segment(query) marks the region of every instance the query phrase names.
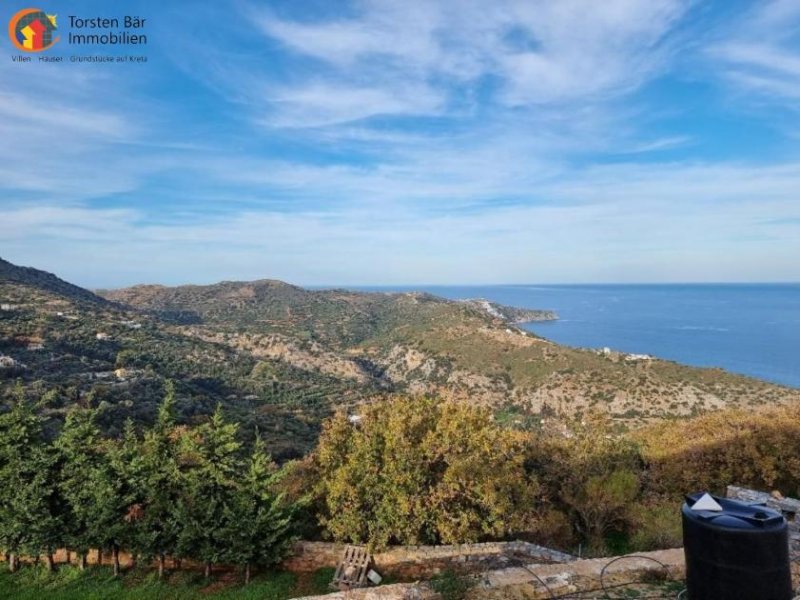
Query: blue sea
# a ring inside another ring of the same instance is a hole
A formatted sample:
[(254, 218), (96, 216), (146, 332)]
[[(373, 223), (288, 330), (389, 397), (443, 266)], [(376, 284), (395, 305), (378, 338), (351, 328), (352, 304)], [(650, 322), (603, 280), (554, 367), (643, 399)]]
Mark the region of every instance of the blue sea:
[(721, 367), (730, 371), (789, 386), (800, 387), (800, 284), (666, 284), (662, 285), (513, 285), (491, 286), (426, 286), (394, 288), (398, 291), (421, 290), (452, 299), (481, 298), (512, 306), (555, 310), (561, 318), (557, 321), (526, 324), (522, 327), (558, 343), (576, 347), (600, 348), (604, 347), (632, 353), (643, 353), (695, 366)]

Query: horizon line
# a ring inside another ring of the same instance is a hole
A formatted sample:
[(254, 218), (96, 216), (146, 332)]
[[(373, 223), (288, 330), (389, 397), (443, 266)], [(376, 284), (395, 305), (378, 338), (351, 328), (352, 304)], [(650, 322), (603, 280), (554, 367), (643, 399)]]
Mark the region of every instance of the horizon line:
[(692, 281), (648, 282), (583, 282), (543, 283), (533, 282), (511, 283), (408, 283), (386, 284), (354, 283), (320, 284), (294, 283), (288, 280), (267, 277), (262, 278), (234, 280), (230, 279), (223, 279), (208, 283), (184, 283), (170, 284), (150, 282), (146, 283), (142, 282), (128, 285), (111, 287), (105, 286), (93, 286), (86, 288), (92, 290), (116, 290), (142, 286), (154, 285), (166, 287), (201, 286), (210, 286), (226, 283), (255, 283), (261, 281), (275, 281), (295, 286), (319, 291), (324, 290), (370, 288), (385, 289), (406, 288), (497, 287), (522, 287), (526, 286), (549, 287), (608, 286), (707, 286), (711, 285), (728, 286), (747, 286), (768, 285), (785, 286), (800, 285), (800, 281)]

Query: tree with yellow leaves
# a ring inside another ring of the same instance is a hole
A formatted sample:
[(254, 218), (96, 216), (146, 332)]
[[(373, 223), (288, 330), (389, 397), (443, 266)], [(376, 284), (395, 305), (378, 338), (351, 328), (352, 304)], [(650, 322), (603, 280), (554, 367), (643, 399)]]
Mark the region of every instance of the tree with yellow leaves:
[(535, 525), (538, 485), (525, 469), (527, 438), (524, 434), (499, 427), (486, 410), (460, 403), (428, 398), (396, 398), (366, 406), (355, 424), (342, 412), (326, 422), (314, 459), (319, 476), (316, 490), (322, 507), (320, 520), (331, 537), (381, 548), (389, 544), (458, 543), (505, 536), (512, 532), (531, 529)]

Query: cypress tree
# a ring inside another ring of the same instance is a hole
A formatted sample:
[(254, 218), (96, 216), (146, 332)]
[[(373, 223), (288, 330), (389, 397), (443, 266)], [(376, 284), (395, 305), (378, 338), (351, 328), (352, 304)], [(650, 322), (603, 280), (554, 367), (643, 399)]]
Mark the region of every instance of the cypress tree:
[(263, 440), (257, 435), (255, 445), (249, 460), (245, 474), (225, 517), (226, 528), (224, 533), (226, 553), (225, 562), (243, 565), (245, 584), (249, 583), (252, 565), (273, 566), (284, 558), (294, 540), (293, 531), (294, 505), (288, 503), (284, 496), (275, 492), (275, 487), (281, 476), (266, 450)]
[(158, 557), (159, 567), (159, 577), (163, 576), (166, 556), (176, 554), (178, 537), (181, 528), (176, 517), (176, 512), (181, 483), (174, 438), (176, 433), (174, 412), (175, 392), (173, 382), (167, 382), (167, 392), (159, 408), (155, 426), (144, 434), (141, 446), (141, 490), (144, 500), (137, 526), (137, 539), (140, 549), (145, 556)]
[(85, 569), (87, 553), (95, 546), (99, 549), (96, 496), (100, 492), (96, 488), (97, 472), (104, 458), (100, 450), (100, 433), (95, 423), (95, 412), (89, 409), (77, 408), (68, 413), (65, 424), (56, 443), (63, 465), (59, 487), (67, 503), (64, 535), (68, 549), (73, 550), (79, 555), (80, 569)]
[(137, 436), (132, 420), (128, 419), (125, 424), (121, 439), (110, 446), (108, 453), (110, 476), (116, 487), (116, 501), (113, 506), (114, 524), (111, 536), (115, 559), (115, 566), (118, 562), (118, 549), (123, 546), (130, 552), (135, 564), (137, 556), (144, 551), (140, 524), (143, 513), (143, 507), (146, 500), (144, 488), (145, 477), (141, 443)]
[(48, 569), (54, 568), (53, 553), (62, 543), (63, 522), (61, 512), (64, 502), (59, 498), (58, 485), (60, 463), (52, 445), (48, 443), (44, 435), (43, 421), (26, 398), (22, 388), (19, 384), (15, 391), (15, 400), (11, 411), (0, 416), (0, 479), (3, 483), (2, 501), (0, 505), (0, 537), (9, 555), (9, 566), (12, 571), (16, 570), (20, 551), (36, 556), (46, 554)]
[(69, 505), (69, 517), (67, 526), (73, 546), (81, 557), (81, 568), (85, 567), (88, 548), (97, 547), (99, 557), (103, 549), (110, 548), (112, 552), (114, 575), (120, 575), (119, 552), (121, 545), (129, 539), (128, 531), (130, 526), (125, 519), (129, 507), (132, 503), (131, 496), (133, 482), (128, 481), (130, 466), (125, 463), (130, 457), (129, 451), (131, 430), (126, 428), (126, 434), (121, 443), (103, 439), (95, 422), (96, 410), (78, 409), (70, 413), (58, 442), (63, 462), (61, 490)]
[(201, 561), (205, 564), (205, 576), (210, 576), (212, 565), (226, 558), (225, 520), (230, 511), (237, 487), (237, 476), (240, 470), (239, 450), (241, 445), (236, 439), (237, 425), (225, 421), (219, 405), (210, 420), (186, 435), (182, 456), (184, 485), (178, 512), (181, 529), (179, 540), (179, 552), (183, 556)]

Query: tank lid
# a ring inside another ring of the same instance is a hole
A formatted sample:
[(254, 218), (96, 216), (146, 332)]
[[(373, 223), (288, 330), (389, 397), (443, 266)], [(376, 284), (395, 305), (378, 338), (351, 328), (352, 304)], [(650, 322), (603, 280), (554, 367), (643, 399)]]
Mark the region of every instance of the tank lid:
[(686, 502), (683, 507), (683, 512), (688, 518), (715, 526), (738, 529), (770, 529), (784, 524), (785, 520), (782, 514), (761, 504), (749, 504), (731, 499), (714, 496), (707, 493), (694, 493), (686, 496)]
[(706, 510), (709, 511), (722, 511), (723, 509), (721, 505), (708, 493), (704, 493), (698, 500), (691, 505), (691, 510), (696, 511)]

